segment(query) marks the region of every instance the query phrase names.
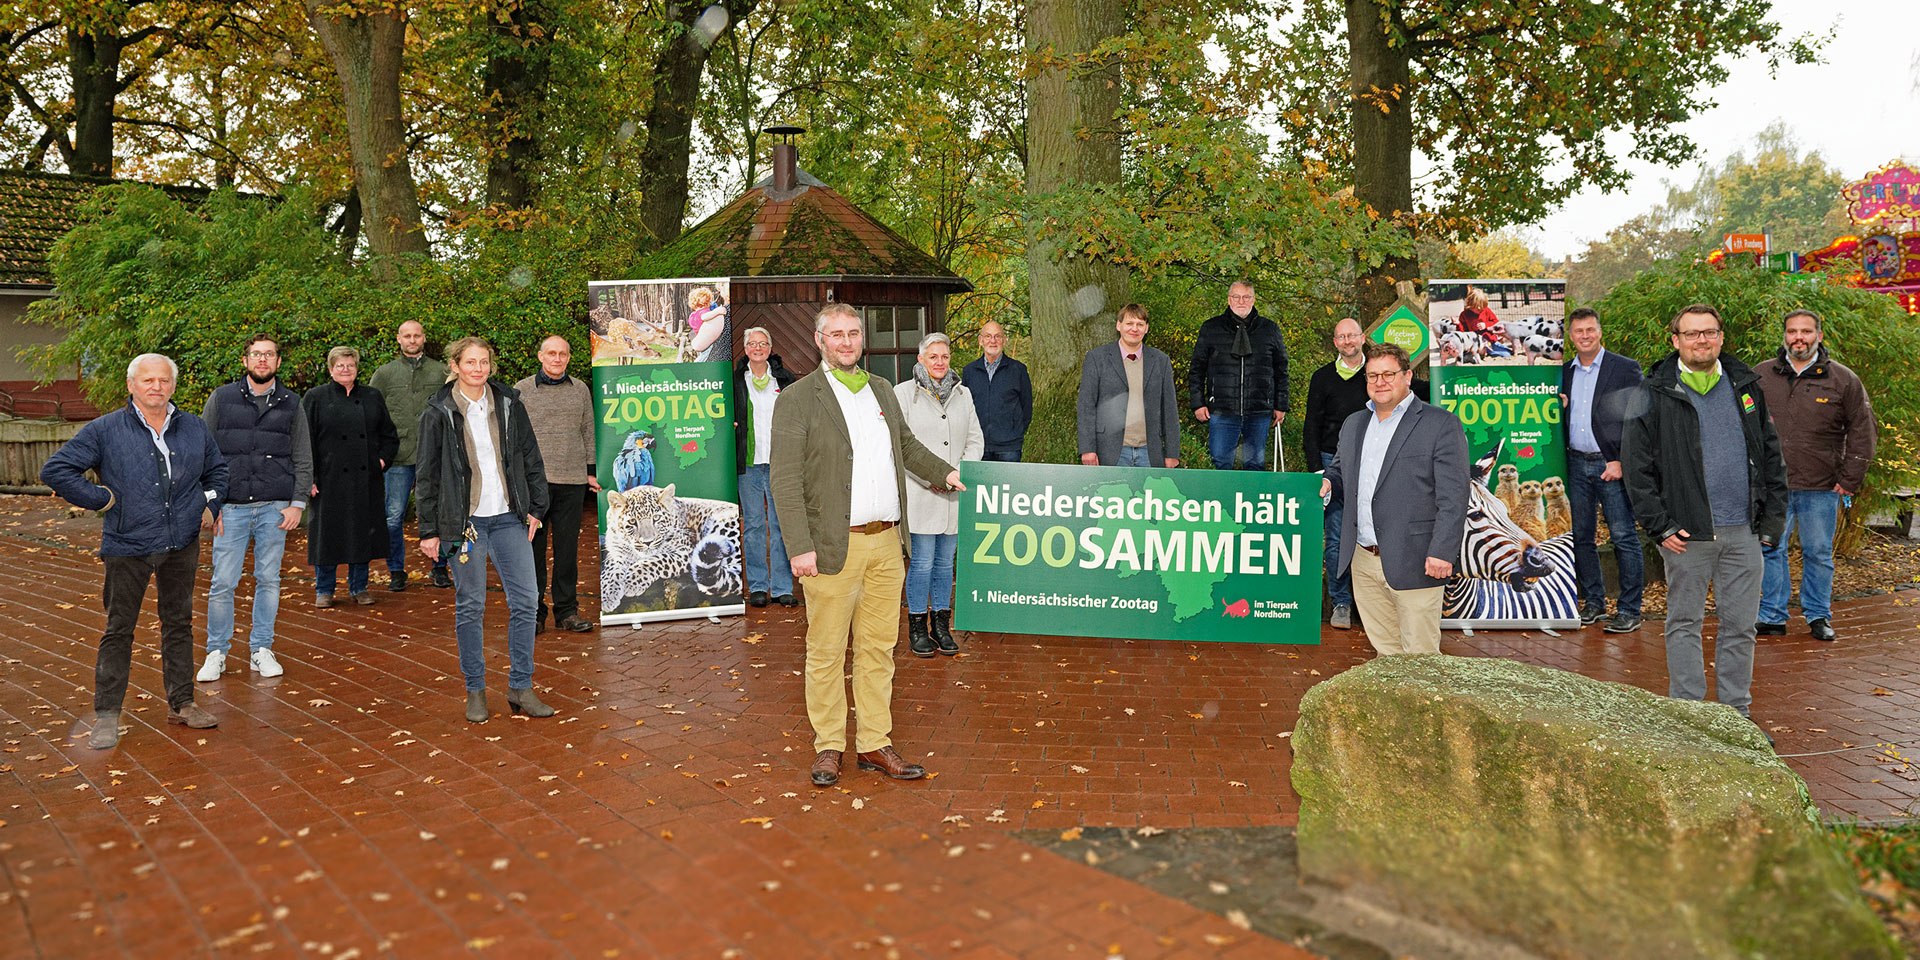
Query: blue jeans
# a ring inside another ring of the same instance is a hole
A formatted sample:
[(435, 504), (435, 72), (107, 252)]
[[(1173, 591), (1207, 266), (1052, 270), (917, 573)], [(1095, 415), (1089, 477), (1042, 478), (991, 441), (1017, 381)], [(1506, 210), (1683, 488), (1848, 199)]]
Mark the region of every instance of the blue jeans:
[(1126, 467), (1146, 467), (1150, 466), (1146, 447), (1130, 447), (1122, 446), (1116, 465)]
[(1764, 571), (1759, 621), (1772, 624), (1786, 623), (1788, 616), (1788, 603), (1791, 588), (1787, 555), (1787, 540), (1798, 527), (1803, 563), (1800, 590), (1800, 603), (1805, 620), (1830, 619), (1834, 568), (1833, 546), (1843, 495), (1829, 490), (1789, 490), (1785, 527), (1776, 545), (1764, 551)]
[(1265, 467), (1265, 450), (1272, 425), (1272, 412), (1264, 411), (1245, 415), (1240, 415), (1212, 412), (1209, 419), (1208, 449), (1215, 469), (1227, 470), (1236, 468), (1236, 452), (1240, 462), (1239, 469), (1259, 470)]
[(926, 613), (930, 610), (950, 610), (952, 606), (957, 538), (955, 534), (911, 534), (911, 552), (906, 582), (907, 609), (910, 614)]
[[(472, 517), (469, 522), (478, 537), (465, 552), (465, 562), (449, 562), (455, 590), (455, 629), (461, 667), (468, 692), (484, 690), (483, 620), (487, 585), (486, 569), (489, 558), (499, 574), (508, 608), (509, 689), (528, 689), (532, 683), (534, 636), (538, 598), (533, 554), (527, 526), (510, 512), (490, 517)], [(442, 555), (459, 558), (465, 542), (446, 541)]]
[(1606, 465), (1604, 460), (1587, 458), (1569, 449), (1567, 457), (1568, 472), (1567, 485), (1571, 511), (1578, 593), (1583, 608), (1604, 609), (1606, 602), (1605, 582), (1594, 541), (1596, 534), (1596, 505), (1605, 514), (1621, 584), (1616, 612), (1633, 617), (1641, 616), (1644, 587), (1644, 556), (1635, 526), (1635, 521), (1622, 480), (1604, 481), (1600, 479)]
[[(1342, 571), (1336, 575), (1335, 571), (1339, 562), (1343, 517), (1343, 502), (1342, 491), (1335, 487), (1332, 498), (1325, 507), (1323, 564), (1326, 578), (1326, 590), (1334, 606), (1352, 606), (1353, 600), (1351, 570)], [(1321, 456), (1323, 469), (1330, 466), (1336, 455), (1323, 452)]]
[(1023, 441), (1009, 446), (988, 446), (979, 458), (983, 461), (994, 462), (1020, 462), (1023, 454)]
[(763, 591), (776, 596), (792, 594), (792, 577), (790, 563), (783, 542), (779, 521), (771, 499), (769, 464), (750, 465), (739, 476), (738, 489), (742, 512), (744, 548), (744, 567), (748, 592)]
[(271, 649), (280, 598), (280, 577), (286, 533), (278, 527), (289, 501), (270, 501), (245, 504), (226, 504), (221, 511), (221, 532), (214, 538), (211, 551), (212, 572), (207, 607), (207, 652), (227, 654), (235, 628), (235, 596), (249, 543), (253, 544), (255, 588), (249, 642), (250, 650)]
[[(336, 591), (338, 565), (328, 565), (314, 568), (316, 594), (320, 596), (332, 596)], [(366, 592), (368, 588), (370, 563), (347, 563), (349, 592), (356, 595)]]
[[(387, 559), (387, 568), (390, 573), (404, 572), (407, 553), (404, 534), (404, 520), (409, 497), (415, 482), (417, 468), (413, 465), (392, 465), (384, 471), (385, 507), (386, 522), (389, 540), (389, 553)], [(444, 569), (447, 565), (443, 559), (433, 564), (435, 569)]]

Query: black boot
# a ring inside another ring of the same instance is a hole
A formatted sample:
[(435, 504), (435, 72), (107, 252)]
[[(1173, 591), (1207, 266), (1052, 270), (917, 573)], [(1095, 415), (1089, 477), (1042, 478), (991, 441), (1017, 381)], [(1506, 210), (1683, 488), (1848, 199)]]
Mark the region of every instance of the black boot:
[(955, 656), (960, 650), (950, 630), (951, 610), (935, 610), (930, 612), (930, 632), (940, 654), (946, 656)]
[(934, 656), (935, 650), (935, 643), (929, 632), (929, 615), (925, 613), (916, 614), (908, 612), (909, 642), (910, 650), (916, 657), (927, 658)]

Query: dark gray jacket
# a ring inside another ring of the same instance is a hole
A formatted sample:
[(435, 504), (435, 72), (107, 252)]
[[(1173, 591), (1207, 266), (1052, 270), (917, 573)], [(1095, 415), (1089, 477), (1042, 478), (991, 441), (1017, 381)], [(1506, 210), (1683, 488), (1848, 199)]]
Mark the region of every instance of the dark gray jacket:
[[(1080, 454), (1095, 453), (1101, 465), (1116, 465), (1121, 452), (1129, 397), (1127, 376), (1118, 342), (1091, 349), (1083, 361), (1077, 408), (1078, 441)], [(1180, 457), (1180, 425), (1172, 366), (1169, 357), (1160, 350), (1142, 345), (1143, 406), (1145, 415), (1148, 465), (1162, 468), (1165, 459)]]
[[(1712, 540), (1714, 526), (1704, 473), (1699, 418), (1678, 377), (1679, 360), (1676, 352), (1652, 367), (1629, 408), (1622, 439), (1623, 477), (1635, 518), (1657, 543), (1684, 528), (1690, 540)], [(1720, 358), (1724, 375), (1739, 407), (1747, 452), (1753, 529), (1764, 542), (1777, 543), (1784, 529), (1787, 494), (1786, 469), (1765, 397), (1754, 370), (1724, 353)]]
[[(465, 419), (450, 395), (457, 385), (449, 381), (430, 400), (420, 422), (419, 460), (415, 487), (421, 539), (456, 540), (462, 536), (473, 506), (469, 501), (471, 474), (465, 439)], [(490, 379), (490, 403), (498, 424), (503, 477), (510, 510), (524, 523), (529, 517), (544, 520), (550, 501), (543, 463), (527, 412), (515, 389)]]

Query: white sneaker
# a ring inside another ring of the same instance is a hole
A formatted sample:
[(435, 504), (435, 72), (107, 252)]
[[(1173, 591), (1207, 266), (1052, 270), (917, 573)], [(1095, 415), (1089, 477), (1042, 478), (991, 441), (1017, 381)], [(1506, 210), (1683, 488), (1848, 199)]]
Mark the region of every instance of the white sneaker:
[(219, 680), (224, 672), (227, 656), (225, 652), (209, 652), (205, 661), (196, 676), (197, 682), (213, 682)]
[(260, 677), (269, 678), (281, 676), (285, 671), (275, 657), (270, 649), (260, 649), (252, 652), (251, 665), (254, 672)]

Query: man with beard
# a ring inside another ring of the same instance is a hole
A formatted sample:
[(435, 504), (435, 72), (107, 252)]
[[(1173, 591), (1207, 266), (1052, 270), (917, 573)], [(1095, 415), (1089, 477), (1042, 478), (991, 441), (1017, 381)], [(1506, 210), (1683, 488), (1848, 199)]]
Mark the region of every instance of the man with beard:
[(808, 581), (805, 696), (816, 752), (809, 779), (818, 787), (837, 784), (847, 743), (846, 661), (851, 643), (853, 699), (858, 716), (857, 762), (860, 769), (877, 771), (899, 781), (924, 778), (924, 767), (908, 762), (892, 745), (891, 695), (909, 531), (903, 521), (906, 498), (904, 470), (957, 491), (965, 490), (956, 468), (925, 448), (907, 427), (894, 391), (859, 366), (864, 352), (862, 319), (854, 307), (834, 302), (816, 316), (815, 340), (823, 365), (783, 392), (772, 417), (771, 488), (793, 575)]
[(1820, 641), (1835, 641), (1831, 608), (1834, 537), (1843, 502), (1860, 489), (1875, 452), (1877, 425), (1870, 401), (1858, 375), (1831, 357), (1824, 345), (1823, 321), (1814, 311), (1801, 309), (1785, 318), (1783, 347), (1777, 359), (1757, 369), (1786, 464), (1788, 489), (1785, 527), (1779, 539), (1765, 551), (1762, 594), (1757, 635), (1785, 635), (1790, 587), (1786, 541), (1797, 529), (1803, 554), (1799, 601), (1811, 636)]
[(255, 585), (249, 638), (250, 664), (257, 677), (273, 678), (285, 672), (272, 651), (280, 593), (280, 575), (287, 532), (299, 526), (315, 479), (309, 427), (298, 397), (276, 381), (281, 359), (276, 339), (258, 333), (242, 348), (246, 376), (211, 392), (202, 415), (229, 467), (229, 493), (220, 516), (212, 521), (212, 573), (208, 598), (206, 659), (196, 677), (199, 682), (216, 682), (224, 671), (235, 626), (235, 596), (249, 542), (253, 548)]
[[(426, 336), (422, 324), (411, 319), (400, 324), (396, 336), (399, 354), (376, 370), (368, 383), (384, 397), (390, 417), (399, 435), (399, 447), (394, 461), (386, 466), (383, 476), (388, 547), (389, 591), (402, 592), (408, 583), (405, 565), (404, 520), (409, 496), (415, 484), (419, 420), (428, 403), (446, 381), (445, 368), (429, 362), (425, 352)], [(444, 557), (432, 563), (432, 582), (435, 587), (452, 588), (452, 581)]]
[(1649, 369), (1623, 428), (1622, 453), (1626, 486), (1636, 520), (1661, 549), (1668, 587), (1668, 609), (1664, 633), (1671, 698), (1701, 701), (1707, 694), (1702, 642), (1706, 599), (1711, 585), (1718, 619), (1714, 672), (1718, 701), (1750, 717), (1755, 625), (1760, 599), (1763, 550), (1779, 542), (1786, 513), (1786, 475), (1780, 447), (1756, 373), (1723, 350), (1724, 332), (1718, 309), (1697, 303), (1682, 309), (1669, 323), (1674, 352)]

